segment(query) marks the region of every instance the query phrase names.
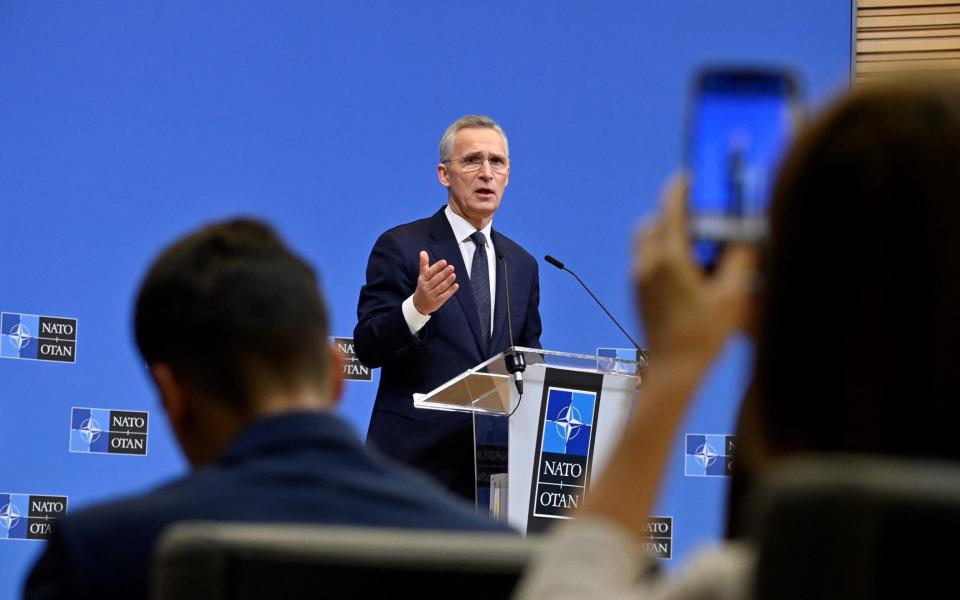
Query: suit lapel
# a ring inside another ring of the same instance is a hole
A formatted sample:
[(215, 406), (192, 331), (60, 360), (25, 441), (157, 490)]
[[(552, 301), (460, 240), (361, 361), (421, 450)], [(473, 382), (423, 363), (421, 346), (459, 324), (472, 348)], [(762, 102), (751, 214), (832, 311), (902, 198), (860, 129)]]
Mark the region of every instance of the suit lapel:
[(465, 317), (481, 355), (486, 359), (488, 342), (483, 342), (478, 313), (469, 278), (460, 250), (459, 245), (442, 209), (431, 219), (430, 228), (430, 235), (432, 239), (430, 246), (433, 255), (430, 259), (431, 264), (440, 259), (446, 259), (448, 263), (454, 266), (459, 288), (454, 297)]

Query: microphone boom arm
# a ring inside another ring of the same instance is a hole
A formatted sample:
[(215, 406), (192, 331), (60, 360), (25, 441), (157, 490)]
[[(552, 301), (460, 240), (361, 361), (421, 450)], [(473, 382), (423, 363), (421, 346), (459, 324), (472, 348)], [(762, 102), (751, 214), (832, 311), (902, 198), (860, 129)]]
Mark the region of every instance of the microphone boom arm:
[(611, 320), (630, 341), (634, 346), (638, 353), (638, 358), (645, 363), (647, 358), (646, 353), (627, 331), (624, 328), (592, 291), (581, 279), (576, 273), (569, 269), (562, 262), (547, 254), (544, 259), (550, 264), (561, 270), (565, 271), (571, 274), (588, 293), (601, 308)]

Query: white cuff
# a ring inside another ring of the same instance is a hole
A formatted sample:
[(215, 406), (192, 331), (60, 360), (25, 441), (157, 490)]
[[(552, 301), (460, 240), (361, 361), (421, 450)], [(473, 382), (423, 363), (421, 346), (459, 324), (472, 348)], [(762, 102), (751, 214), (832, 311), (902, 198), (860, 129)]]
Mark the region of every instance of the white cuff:
[(413, 301), (413, 294), (402, 303), (402, 312), (405, 320), (412, 335), (416, 335), (425, 325), (430, 319), (430, 315), (423, 315), (416, 310)]

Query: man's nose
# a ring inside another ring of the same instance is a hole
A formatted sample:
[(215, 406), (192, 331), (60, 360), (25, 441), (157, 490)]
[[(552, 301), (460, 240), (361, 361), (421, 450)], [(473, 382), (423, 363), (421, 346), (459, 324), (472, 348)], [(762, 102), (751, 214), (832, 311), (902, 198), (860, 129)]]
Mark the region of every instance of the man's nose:
[(493, 179), (493, 173), (491, 164), (489, 160), (484, 160), (481, 166), (480, 174), (482, 178), (489, 179)]

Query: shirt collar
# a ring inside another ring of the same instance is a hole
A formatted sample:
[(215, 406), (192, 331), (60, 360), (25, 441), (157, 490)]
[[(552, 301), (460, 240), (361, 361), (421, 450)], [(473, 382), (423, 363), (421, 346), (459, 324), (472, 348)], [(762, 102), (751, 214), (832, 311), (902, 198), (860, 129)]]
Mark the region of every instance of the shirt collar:
[[(444, 210), (444, 213), (451, 227), (458, 242), (462, 243), (468, 239), (477, 229), (462, 217), (454, 212), (448, 203)], [(485, 227), (480, 230), (489, 242), (491, 241), (492, 219)]]

